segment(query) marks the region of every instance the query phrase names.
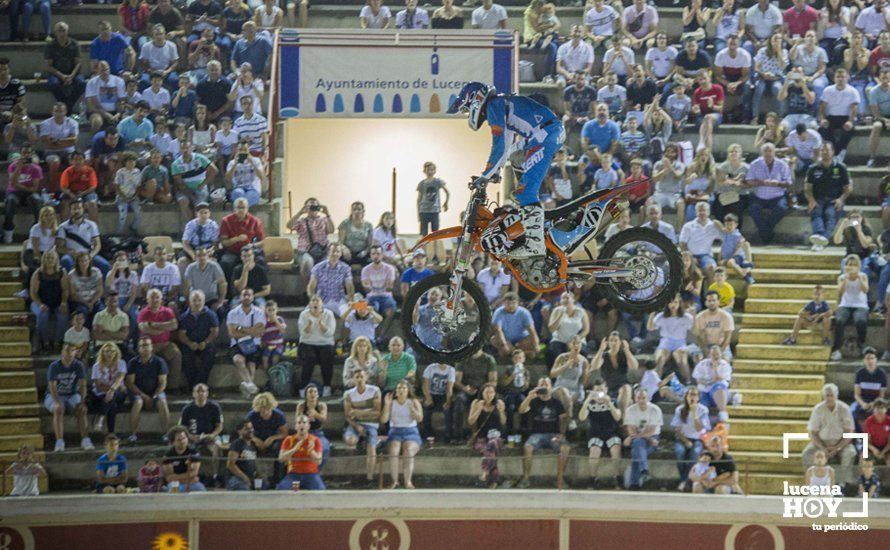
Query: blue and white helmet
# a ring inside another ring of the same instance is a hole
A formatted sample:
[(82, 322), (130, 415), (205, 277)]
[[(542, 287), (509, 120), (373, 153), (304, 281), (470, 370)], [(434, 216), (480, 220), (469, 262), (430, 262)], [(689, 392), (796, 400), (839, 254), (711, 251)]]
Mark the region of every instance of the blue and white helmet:
[(486, 102), (497, 93), (495, 88), (480, 82), (470, 82), (465, 84), (455, 99), (448, 108), (447, 114), (455, 114), (460, 112), (469, 114), (468, 121), (469, 126), (473, 131), (478, 130), (481, 124), (484, 120), (484, 114)]

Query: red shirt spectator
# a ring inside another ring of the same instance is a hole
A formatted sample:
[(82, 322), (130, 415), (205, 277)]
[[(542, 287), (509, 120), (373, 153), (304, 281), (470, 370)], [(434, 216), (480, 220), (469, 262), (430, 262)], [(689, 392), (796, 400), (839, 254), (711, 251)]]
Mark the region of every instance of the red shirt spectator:
[[(118, 9), (118, 13), (121, 18), (121, 23), (122, 29), (132, 34), (146, 34), (148, 22), (151, 11), (150, 6), (145, 2), (138, 0), (125, 0)], [(168, 32), (175, 29), (167, 29)]]
[(95, 170), (87, 164), (83, 163), (79, 166), (75, 165), (70, 166), (63, 171), (60, 180), (60, 188), (74, 193), (83, 193), (83, 192), (96, 189), (98, 184), (97, 176)]
[(306, 434), (307, 441), (297, 434), (286, 437), (281, 444), (281, 452), (286, 452), (298, 445), (300, 445), (298, 449), (293, 455), (287, 466), (287, 473), (304, 474), (318, 474), (318, 463), (309, 456), (309, 450), (314, 448), (314, 453), (322, 454), (322, 445), (319, 438), (311, 434)]
[(869, 59), (869, 65), (874, 75), (878, 76), (882, 70), (890, 69), (890, 49), (884, 51), (881, 46), (879, 46), (872, 50)]
[(869, 434), (869, 444), (878, 449), (882, 449), (887, 446), (890, 435), (890, 417), (884, 411), (883, 420), (878, 420), (875, 414), (870, 415), (863, 424), (863, 432)]
[(693, 94), (692, 99), (693, 103), (698, 105), (701, 110), (701, 114), (704, 115), (714, 112), (721, 112), (714, 109), (712, 109), (708, 104), (707, 98), (713, 98), (713, 105), (723, 104), (725, 96), (723, 87), (720, 84), (712, 83), (710, 90), (704, 90), (702, 86), (698, 87)]
[(783, 19), (791, 37), (798, 36), (803, 37), (809, 29), (815, 30), (820, 17), (819, 12), (811, 6), (806, 5), (806, 0), (796, 0), (793, 6), (783, 13)]
[[(164, 323), (172, 321), (176, 319), (174, 312), (166, 306), (161, 305), (154, 310), (150, 306), (143, 308), (140, 312), (137, 319), (138, 324), (147, 323)], [(162, 331), (157, 333), (144, 334), (151, 338), (153, 344), (165, 344), (171, 340), (171, 331)]]
[[(247, 202), (238, 200), (234, 205), (235, 212), (224, 217), (220, 225), (220, 239), (224, 242), (229, 239), (229, 244), (224, 244), (224, 250), (237, 255), (244, 246), (253, 242), (262, 242), (266, 237), (262, 222), (256, 217), (248, 212)], [(231, 242), (238, 236), (243, 236), (236, 242)]]

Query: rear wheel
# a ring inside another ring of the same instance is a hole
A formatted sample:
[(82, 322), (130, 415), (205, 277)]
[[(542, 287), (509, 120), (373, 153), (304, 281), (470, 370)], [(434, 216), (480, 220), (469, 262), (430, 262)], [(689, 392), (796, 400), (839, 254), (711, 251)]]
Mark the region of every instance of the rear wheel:
[(647, 228), (630, 228), (616, 234), (605, 243), (599, 255), (599, 259), (609, 259), (611, 267), (621, 269), (624, 273), (603, 280), (600, 287), (608, 301), (621, 311), (632, 313), (646, 313), (663, 308), (679, 291), (682, 278), (682, 258), (675, 244), (661, 233)]
[(452, 320), (448, 321), (445, 317), (445, 304), (451, 289), (450, 272), (428, 277), (412, 286), (405, 298), (402, 310), (401, 322), (403, 331), (410, 346), (424, 358), (442, 362), (451, 363), (475, 353), (485, 342), (490, 333), (491, 311), (489, 304), (482, 291), (476, 283), (465, 277), (463, 278), (460, 301)]

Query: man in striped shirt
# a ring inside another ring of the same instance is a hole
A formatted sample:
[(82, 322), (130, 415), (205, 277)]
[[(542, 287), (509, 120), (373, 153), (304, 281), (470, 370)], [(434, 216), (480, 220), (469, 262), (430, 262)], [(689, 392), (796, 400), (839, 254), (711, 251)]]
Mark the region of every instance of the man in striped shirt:
[(248, 140), (250, 143), (250, 152), (255, 155), (261, 154), (268, 147), (268, 122), (260, 113), (256, 113), (254, 109), (254, 102), (252, 96), (245, 96), (240, 99), (243, 115), (234, 120), (233, 128), (238, 135), (240, 140)]
[(782, 159), (776, 157), (775, 145), (771, 143), (765, 143), (761, 148), (761, 156), (751, 163), (745, 182), (746, 187), (752, 187), (753, 191), (750, 197), (749, 214), (757, 227), (762, 244), (771, 244), (775, 235), (775, 228), (787, 212), (788, 204), (785, 197), (786, 191), (792, 184), (791, 172), (787, 163)]

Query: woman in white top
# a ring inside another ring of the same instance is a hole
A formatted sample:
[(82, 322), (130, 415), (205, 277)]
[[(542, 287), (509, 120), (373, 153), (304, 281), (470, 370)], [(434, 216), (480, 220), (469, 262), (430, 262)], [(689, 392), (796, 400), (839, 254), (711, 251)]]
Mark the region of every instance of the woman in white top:
[(254, 21), (259, 29), (275, 29), (282, 27), (283, 14), (283, 10), (277, 6), (275, 0), (264, 0), (263, 6), (255, 10), (254, 15)]
[(684, 403), (676, 407), (671, 423), (675, 433), (674, 449), (681, 482), (678, 488), (681, 492), (685, 491), (686, 485), (690, 470), (697, 460), (703, 449), (702, 435), (711, 429), (709, 414), (708, 408), (700, 403), (700, 391), (696, 386), (691, 386), (684, 397)]
[(844, 261), (844, 274), (838, 278), (838, 306), (835, 312), (834, 343), (830, 360), (836, 361), (842, 358), (840, 349), (844, 342), (844, 334), (846, 326), (852, 322), (856, 326), (858, 344), (860, 348), (864, 345), (866, 334), (869, 310), (867, 301), (869, 286), (868, 276), (861, 272), (861, 260), (856, 254), (849, 254)]
[(247, 96), (252, 96), (253, 100), (255, 113), (263, 114), (263, 100), (265, 93), (265, 88), (264, 81), (260, 78), (255, 78), (252, 68), (249, 62), (245, 62), (240, 65), (240, 70), (238, 76), (234, 81), (228, 95), (228, 99), (233, 102), (233, 110), (232, 119), (237, 118), (243, 114), (241, 107), (241, 98)]
[(385, 261), (397, 267), (401, 267), (404, 261), (405, 244), (398, 236), (395, 220), (392, 212), (387, 211), (382, 214), (378, 224), (372, 234), (373, 242), (382, 247)]
[(709, 22), (714, 25), (714, 51), (715, 55), (725, 48), (728, 37), (732, 34), (737, 34), (740, 29), (744, 32), (746, 12), (744, 9), (737, 9), (736, 0), (723, 0), (722, 6), (716, 10)]
[(404, 464), (403, 476), (405, 488), (414, 489), (412, 481), (414, 465), (414, 457), (422, 446), (422, 441), (417, 426), (423, 419), (423, 410), (420, 401), (416, 399), (409, 385), (404, 379), (397, 383), (394, 392), (385, 395), (381, 423), (390, 422), (388, 436), (392, 483), (389, 489), (396, 489), (399, 485), (399, 480), (400, 453)]
[(392, 16), (388, 7), (382, 5), (382, 0), (367, 0), (368, 4), (361, 9), (360, 14), (360, 27), (363, 29), (385, 29), (390, 27), (392, 23)]
[(807, 469), (805, 475), (805, 484), (809, 486), (820, 487), (830, 487), (835, 485), (835, 472), (833, 468), (827, 464), (827, 456), (824, 450), (817, 450), (814, 455), (814, 465)]
[[(316, 293), (310, 300), (307, 308), (300, 314), (298, 322), (300, 341), (298, 352), (299, 357), (303, 363), (300, 387), (304, 388), (310, 384), (315, 365), (319, 365), (321, 370), (323, 382), (323, 397), (330, 396), (333, 373), (334, 351), (334, 336), (337, 324), (333, 313), (324, 307), (322, 298)], [(301, 397), (304, 397), (304, 391), (301, 388)]]
[(587, 311), (576, 304), (574, 293), (566, 292), (560, 296), (560, 305), (553, 308), (547, 320), (547, 325), (552, 337), (546, 349), (546, 362), (548, 367), (552, 367), (558, 356), (568, 351), (568, 343), (575, 335), (580, 337), (583, 345), (589, 333), (590, 327), (590, 322)]
[(216, 130), (215, 124), (209, 123), (207, 106), (203, 104), (197, 104), (195, 108), (194, 120), (188, 130), (188, 139), (194, 147), (194, 151), (209, 156), (215, 155), (215, 146), (214, 141)]
[(96, 361), (93, 365), (91, 372), (92, 390), (89, 395), (87, 404), (90, 413), (99, 415), (94, 424), (94, 431), (101, 431), (103, 426), (103, 419), (107, 420), (108, 433), (114, 433), (116, 414), (123, 405), (127, 395), (124, 385), (124, 381), (127, 370), (126, 362), (122, 360), (120, 348), (114, 342), (106, 342), (100, 349)]
[(649, 331), (659, 329), (660, 337), (655, 354), (656, 370), (659, 376), (662, 376), (664, 366), (672, 357), (684, 383), (691, 379), (688, 361), (688, 354), (686, 349), (688, 334), (694, 324), (693, 315), (686, 313), (679, 294), (667, 304), (662, 312), (650, 314), (647, 327)]
[(55, 246), (56, 236), (58, 228), (58, 220), (53, 206), (43, 206), (39, 212), (38, 223), (36, 223), (30, 228), (29, 237), (22, 255), (22, 263), (23, 269), (27, 271), (26, 281), (30, 281), (30, 278), (34, 271), (39, 267), (42, 254)]
[[(584, 389), (581, 379), (586, 374), (584, 382), (589, 374), (589, 362), (581, 353), (583, 339), (577, 334), (569, 340), (567, 352), (560, 355), (556, 360), (554, 365), (549, 374), (554, 379), (553, 390), (555, 397), (561, 401), (570, 419), (573, 418), (573, 402), (582, 401), (584, 397)], [(573, 419), (570, 425), (575, 424)]]
[(378, 355), (369, 338), (365, 336), (358, 336), (352, 344), (349, 357), (345, 360), (343, 371), (343, 380), (344, 386), (347, 390), (355, 385), (353, 377), (356, 370), (363, 370), (367, 375), (367, 379), (372, 380), (377, 380), (379, 374), (377, 365), (378, 361)]

